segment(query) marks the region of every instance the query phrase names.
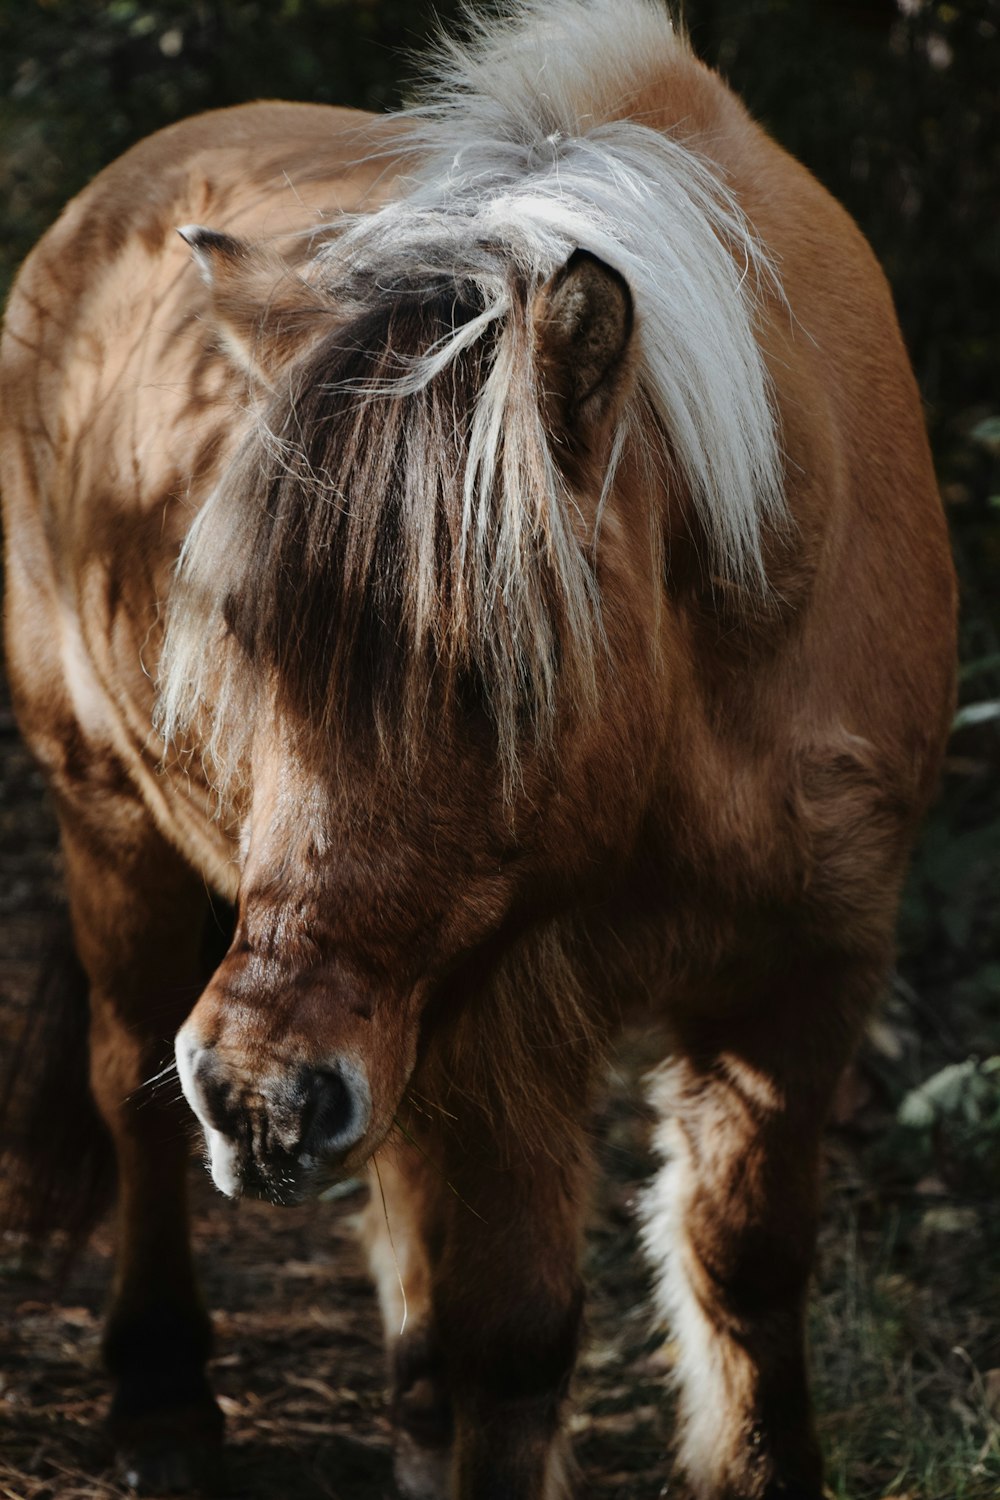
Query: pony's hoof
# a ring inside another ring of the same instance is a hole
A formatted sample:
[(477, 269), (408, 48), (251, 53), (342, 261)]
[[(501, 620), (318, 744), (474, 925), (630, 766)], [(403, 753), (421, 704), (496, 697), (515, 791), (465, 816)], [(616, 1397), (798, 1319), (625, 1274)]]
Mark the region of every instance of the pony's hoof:
[(141, 1495), (194, 1495), (210, 1500), (227, 1494), (225, 1464), (221, 1446), (216, 1443), (175, 1441), (149, 1441), (120, 1449), (118, 1457), (118, 1469), (124, 1483)]
[(140, 1495), (191, 1495), (209, 1498), (226, 1494), (226, 1476), (222, 1443), (224, 1420), (218, 1405), (206, 1388), (203, 1398), (177, 1406), (173, 1405), (124, 1414), (119, 1403), (112, 1408), (110, 1428), (116, 1451), (118, 1471), (126, 1484)]

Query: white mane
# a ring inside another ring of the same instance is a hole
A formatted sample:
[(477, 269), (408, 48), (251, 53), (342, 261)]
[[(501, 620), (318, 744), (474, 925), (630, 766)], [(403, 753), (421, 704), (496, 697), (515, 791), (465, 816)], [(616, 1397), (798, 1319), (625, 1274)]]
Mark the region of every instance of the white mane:
[[(640, 387), (669, 434), (674, 461), (702, 516), (720, 572), (744, 584), (765, 583), (760, 541), (761, 520), (784, 513), (782, 465), (767, 371), (754, 335), (754, 316), (762, 291), (780, 295), (776, 274), (717, 167), (677, 139), (627, 117), (631, 99), (668, 71), (686, 45), (658, 0), (507, 0), (497, 18), (470, 16), (471, 40), (444, 39), (421, 103), (407, 113), (415, 126), (414, 151), (428, 154), (410, 191), (374, 215), (356, 218), (326, 251), (333, 263), (419, 262), (423, 246), (432, 247), (437, 270), (442, 244), (451, 241), (456, 266), (484, 239), (504, 242), (522, 275), (541, 283), (581, 246), (618, 270), (630, 284), (636, 308)], [(505, 286), (486, 286), (487, 311), (475, 332), (510, 313)], [(411, 377), (412, 387), (442, 367), (459, 345), (441, 347)], [(481, 430), (500, 429), (502, 415), (482, 413)], [(469, 470), (479, 472), (484, 455), (472, 452)], [(500, 390), (483, 393), (487, 401), (504, 399)], [(463, 345), (474, 330), (462, 329), (458, 343)]]

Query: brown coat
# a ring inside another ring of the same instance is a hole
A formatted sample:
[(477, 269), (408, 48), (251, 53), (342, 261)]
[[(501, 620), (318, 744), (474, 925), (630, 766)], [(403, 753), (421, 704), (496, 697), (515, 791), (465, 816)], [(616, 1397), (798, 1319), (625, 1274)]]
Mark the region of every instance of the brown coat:
[[(340, 213), (373, 212), (403, 191), (408, 124), (307, 105), (261, 103), (181, 122), (135, 147), (72, 202), (26, 263), (10, 300), (2, 349), (0, 463), (7, 554), (6, 643), (18, 719), (50, 779), (60, 811), (77, 942), (91, 984), (93, 1089), (119, 1149), (125, 1240), (109, 1340), (119, 1439), (155, 1484), (164, 1446), (135, 1339), (183, 1323), (170, 1404), (196, 1412), (167, 1442), (192, 1455), (217, 1428), (201, 1369), (206, 1343), (179, 1217), (183, 1163), (168, 1131), (124, 1106), (197, 996), (205, 887), (239, 905), (235, 940), (177, 1041), (181, 1080), (202, 1121), (219, 1186), (298, 1197), (321, 1121), (329, 1170), (352, 1171), (377, 1152), (396, 1238), (391, 1257), (376, 1222), (370, 1236), (394, 1357), (402, 1484), (438, 1465), (435, 1494), (554, 1497), (564, 1480), (558, 1421), (580, 1313), (576, 1249), (585, 1194), (586, 1114), (604, 1047), (627, 1004), (667, 1025), (672, 1055), (654, 1088), (667, 1164), (647, 1203), (647, 1238), (680, 1345), (682, 1456), (701, 1497), (820, 1496), (803, 1370), (801, 1304), (813, 1246), (817, 1144), (829, 1097), (889, 962), (898, 892), (916, 823), (934, 788), (953, 700), (956, 593), (917, 393), (884, 279), (856, 226), (809, 174), (759, 131), (724, 85), (674, 42), (651, 60), (616, 113), (664, 133), (707, 161), (776, 265), (783, 295), (764, 287), (753, 312), (778, 424), (787, 519), (761, 518), (767, 590), (722, 568), (693, 492), (626, 445), (604, 509), (598, 503), (614, 423), (637, 389), (636, 343), (650, 332), (623, 276), (589, 255), (523, 291), (519, 312), (581, 551), (591, 543), (605, 639), (541, 733), (525, 729), (514, 774), (500, 775), (489, 669), (447, 551), (435, 562), (427, 641), (418, 643), (390, 510), (372, 528), (368, 573), (308, 576), (312, 560), (365, 541), (363, 507), (400, 481), (377, 424), (411, 420), (402, 403), (359, 424), (324, 372), (345, 370), (340, 294), (316, 273), (316, 253)], [(236, 514), (239, 483), (248, 509), (218, 559), (244, 582), (204, 651), (242, 662), (247, 741), (236, 786), (216, 789), (209, 702), (169, 746), (154, 728), (158, 669), (178, 550), (214, 490)], [(252, 446), (262, 410), (302, 433), (314, 480), (323, 460), (367, 476), (338, 516), (307, 510), (280, 464)], [(540, 618), (570, 679), (575, 641), (554, 563), (536, 557)], [(382, 328), (387, 350), (427, 350), (432, 313), (451, 331), (459, 296)], [(473, 349), (443, 379), (441, 399), (461, 413), (488, 369)], [(351, 695), (360, 680), (376, 734), (355, 733)], [(395, 1337), (397, 1265), (408, 1289), (408, 1334)], [(391, 575), (370, 625), (355, 622)], [(340, 685), (318, 711), (316, 682)], [(338, 628), (322, 643), (324, 602)]]

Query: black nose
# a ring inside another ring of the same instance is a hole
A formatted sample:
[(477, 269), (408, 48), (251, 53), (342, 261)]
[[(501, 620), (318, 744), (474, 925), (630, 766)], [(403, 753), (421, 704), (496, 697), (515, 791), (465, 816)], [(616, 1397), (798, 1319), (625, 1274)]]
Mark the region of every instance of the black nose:
[(302, 1099), (300, 1136), (297, 1154), (304, 1164), (306, 1158), (323, 1159), (345, 1154), (363, 1135), (369, 1120), (370, 1104), (367, 1086), (362, 1075), (350, 1065), (342, 1063), (333, 1068), (301, 1069), (298, 1079), (299, 1091)]

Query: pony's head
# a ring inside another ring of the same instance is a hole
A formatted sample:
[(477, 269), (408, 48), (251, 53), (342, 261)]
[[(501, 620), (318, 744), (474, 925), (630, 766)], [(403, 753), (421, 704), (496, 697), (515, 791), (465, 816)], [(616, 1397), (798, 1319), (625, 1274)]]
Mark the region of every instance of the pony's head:
[(161, 724), (166, 738), (200, 746), (243, 839), (238, 921), (233, 947), (177, 1039), (184, 1090), (207, 1130), (216, 1182), (230, 1193), (255, 1185), (280, 1202), (358, 1165), (384, 1137), (429, 1034), (466, 991), (486, 995), (500, 955), (606, 881), (633, 847), (656, 780), (668, 721), (670, 658), (663, 634), (664, 540), (690, 512), (709, 541), (711, 567), (745, 583), (759, 577), (761, 517), (780, 508), (780, 466), (763, 365), (752, 331), (753, 299), (768, 275), (750, 231), (703, 161), (664, 135), (617, 121), (574, 139), (539, 95), (539, 120), (498, 125), (494, 100), (479, 122), (466, 91), (460, 120), (438, 122), (437, 147), (409, 192), (370, 216), (344, 220), (294, 265), (220, 234), (185, 230), (208, 283), (218, 339), (245, 371), (256, 416), (239, 452), (190, 533), (170, 600), (161, 681)]
[[(635, 386), (633, 298), (623, 277), (592, 254), (576, 250), (540, 284), (531, 284), (502, 246), (480, 245), (476, 275), (446, 270), (444, 246), (422, 246), (421, 261), (342, 282), (298, 354), (259, 369), (256, 360), (288, 347), (287, 328), (317, 304), (317, 284), (303, 287), (301, 310), (275, 297), (254, 318), (283, 317), (287, 330), (229, 327), (230, 346), (254, 351), (255, 378), (268, 380), (264, 414), (209, 505), (172, 603), (170, 652), (175, 662), (190, 632), (201, 632), (203, 694), (212, 704), (223, 793), (240, 812), (243, 852), (237, 929), (232, 948), (178, 1038), (177, 1057), (185, 1092), (206, 1129), (216, 1183), (230, 1193), (253, 1187), (286, 1201), (363, 1162), (389, 1130), (434, 1008), (529, 922), (556, 912), (604, 874), (633, 837), (660, 731), (653, 709), (659, 586), (648, 506), (633, 458), (622, 453), (620, 416)], [(230, 318), (241, 303), (233, 280), (254, 268), (254, 252), (222, 237), (191, 232)], [(216, 636), (210, 647), (197, 614), (196, 580), (212, 577)]]

